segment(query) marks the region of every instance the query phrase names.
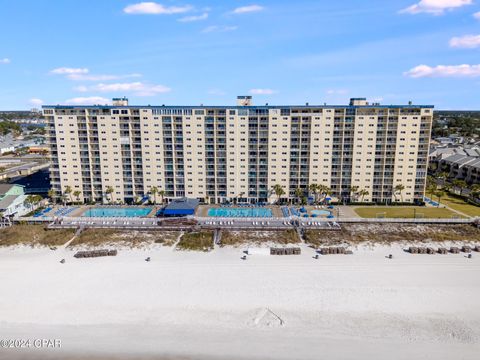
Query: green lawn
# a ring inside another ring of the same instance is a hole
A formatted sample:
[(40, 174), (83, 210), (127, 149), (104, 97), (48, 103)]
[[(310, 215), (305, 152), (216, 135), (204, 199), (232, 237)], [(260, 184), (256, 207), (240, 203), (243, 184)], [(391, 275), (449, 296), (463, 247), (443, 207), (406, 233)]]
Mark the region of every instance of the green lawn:
[(380, 213), (385, 213), (384, 217), (391, 218), (414, 218), (414, 211), (416, 211), (417, 217), (430, 218), (451, 218), (452, 216), (456, 216), (461, 217), (461, 216), (447, 209), (443, 208), (418, 207), (398, 206), (394, 206), (390, 207), (386, 206), (373, 206), (369, 207), (358, 207), (353, 209), (360, 217), (367, 218), (375, 218), (380, 217)]
[[(441, 198), (441, 203), (465, 214), (471, 216), (480, 216), (480, 207), (473, 205), (467, 203), (460, 198), (458, 197), (454, 197), (450, 195), (445, 196)], [(437, 201), (438, 199), (434, 200)]]

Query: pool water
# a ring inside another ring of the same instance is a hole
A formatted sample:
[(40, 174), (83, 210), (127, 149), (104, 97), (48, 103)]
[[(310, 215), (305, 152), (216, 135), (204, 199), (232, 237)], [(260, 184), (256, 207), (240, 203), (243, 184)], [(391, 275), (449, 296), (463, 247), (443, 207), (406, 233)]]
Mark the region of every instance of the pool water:
[(272, 217), (272, 210), (267, 208), (210, 208), (208, 211), (208, 216), (215, 217)]
[(83, 217), (146, 217), (152, 210), (152, 208), (126, 208), (120, 207), (116, 208), (114, 207), (112, 208), (93, 208), (89, 209), (82, 214)]
[(326, 216), (331, 215), (331, 212), (327, 210), (312, 210), (311, 213), (318, 216)]

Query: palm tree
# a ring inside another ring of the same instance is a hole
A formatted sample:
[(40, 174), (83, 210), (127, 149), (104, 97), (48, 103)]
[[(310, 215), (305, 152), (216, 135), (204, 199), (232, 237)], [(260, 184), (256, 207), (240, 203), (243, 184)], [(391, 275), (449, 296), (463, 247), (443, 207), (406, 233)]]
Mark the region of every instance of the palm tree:
[(209, 197), (207, 194), (205, 197), (205, 203), (208, 204), (209, 204)]
[(157, 193), (161, 196), (161, 200), (162, 206), (164, 202), (165, 190), (161, 190)]
[(277, 184), (272, 187), (272, 189), (273, 191), (277, 197), (277, 203), (279, 203), (281, 199), (282, 196), (285, 195), (285, 192), (282, 186), (278, 184)]
[(80, 199), (81, 191), (77, 190), (73, 192), (73, 197), (74, 195), (78, 203), (80, 203)]
[(65, 188), (64, 193), (68, 198), (71, 203), (72, 201), (71, 197), (72, 191), (72, 190), (71, 186), (67, 185)]
[(401, 201), (403, 204), (403, 195), (402, 193), (405, 188), (405, 186), (401, 184), (399, 184), (394, 187), (394, 192), (395, 200), (397, 201), (396, 197), (396, 193), (400, 193)]
[(361, 198), (361, 202), (364, 202), (364, 197), (369, 195), (369, 191), (365, 189), (361, 189), (358, 193), (359, 196), (360, 194)]
[(317, 189), (319, 194), (323, 195), (322, 196), (322, 202), (325, 202), (327, 196), (331, 194), (332, 192), (330, 188), (325, 185), (318, 185)]
[(35, 206), (42, 200), (42, 197), (39, 195), (28, 195), (24, 202), (24, 205), (30, 209), (31, 212)]
[[(113, 198), (114, 197), (110, 195), (113, 194), (114, 190), (115, 189), (111, 186), (108, 186), (106, 189), (105, 194), (106, 192), (107, 198), (110, 203), (111, 201), (112, 203)], [(110, 199), (108, 199), (109, 198), (110, 196)]]
[(299, 188), (296, 188), (295, 191), (295, 197), (296, 197), (298, 202), (300, 202), (302, 197), (303, 197), (304, 193), (303, 189)]
[(49, 188), (48, 195), (49, 199), (51, 200), (54, 205), (56, 201), (56, 193), (54, 189), (52, 187), (50, 190)]
[(156, 196), (159, 191), (158, 187), (156, 186), (152, 186), (150, 190), (150, 193), (153, 195), (154, 199), (154, 204), (156, 204)]
[(356, 197), (357, 193), (359, 189), (359, 187), (355, 185), (353, 186), (351, 186), (350, 190), (350, 194), (351, 198), (354, 197)]
[(442, 197), (445, 196), (445, 191), (441, 190), (438, 190), (435, 194), (438, 198), (438, 206), (440, 206), (440, 202)]

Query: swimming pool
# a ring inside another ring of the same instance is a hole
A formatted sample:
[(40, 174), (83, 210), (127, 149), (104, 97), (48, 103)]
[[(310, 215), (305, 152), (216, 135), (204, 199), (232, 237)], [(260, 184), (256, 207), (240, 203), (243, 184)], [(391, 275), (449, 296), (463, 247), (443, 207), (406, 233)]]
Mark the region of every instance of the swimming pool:
[(272, 210), (267, 208), (210, 208), (208, 211), (208, 216), (215, 217), (272, 217)]
[(89, 209), (82, 214), (83, 217), (144, 217), (148, 215), (152, 210), (152, 208), (129, 208), (119, 207), (105, 208), (93, 208)]
[(318, 216), (326, 216), (331, 215), (331, 212), (327, 210), (312, 210), (311, 213)]

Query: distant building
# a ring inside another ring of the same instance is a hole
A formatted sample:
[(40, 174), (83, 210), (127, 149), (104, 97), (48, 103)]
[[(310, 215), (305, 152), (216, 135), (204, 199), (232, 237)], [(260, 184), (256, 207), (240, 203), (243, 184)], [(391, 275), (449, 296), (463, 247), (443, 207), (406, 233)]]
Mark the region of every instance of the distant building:
[(30, 211), (30, 209), (26, 208), (24, 204), (26, 197), (23, 186), (15, 184), (0, 184), (0, 211), (6, 216), (20, 216), (24, 215)]

